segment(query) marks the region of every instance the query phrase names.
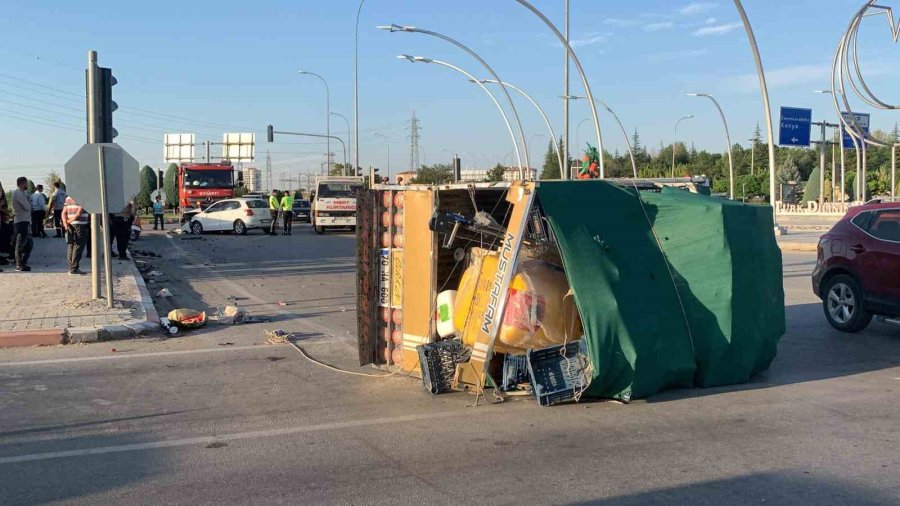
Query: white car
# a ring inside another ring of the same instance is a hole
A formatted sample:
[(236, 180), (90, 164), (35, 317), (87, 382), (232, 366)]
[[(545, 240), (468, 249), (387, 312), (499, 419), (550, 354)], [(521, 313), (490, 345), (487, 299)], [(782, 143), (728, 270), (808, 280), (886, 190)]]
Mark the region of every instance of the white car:
[(249, 198), (235, 198), (216, 202), (192, 217), (190, 223), (190, 230), (192, 234), (198, 235), (205, 232), (218, 231), (232, 231), (236, 234), (241, 235), (246, 234), (248, 230), (255, 229), (265, 230), (271, 227), (272, 222), (267, 202), (263, 199)]

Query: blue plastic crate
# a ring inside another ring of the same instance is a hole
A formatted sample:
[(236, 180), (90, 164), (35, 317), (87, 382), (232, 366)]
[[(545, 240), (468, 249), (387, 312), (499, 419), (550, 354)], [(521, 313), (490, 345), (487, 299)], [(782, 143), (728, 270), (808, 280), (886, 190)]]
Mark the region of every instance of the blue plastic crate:
[(507, 354), (504, 359), (501, 389), (504, 391), (510, 391), (515, 389), (518, 385), (529, 381), (528, 360), (526, 355), (515, 355)]
[(534, 395), (538, 399), (540, 406), (548, 406), (573, 400), (590, 383), (590, 364), (583, 340), (568, 343), (564, 346), (557, 346), (541, 349), (528, 351), (526, 357)]
[(455, 372), (456, 366), (464, 350), (460, 341), (454, 339), (417, 346), (424, 388), (434, 394), (446, 393), (452, 391), (452, 383)]

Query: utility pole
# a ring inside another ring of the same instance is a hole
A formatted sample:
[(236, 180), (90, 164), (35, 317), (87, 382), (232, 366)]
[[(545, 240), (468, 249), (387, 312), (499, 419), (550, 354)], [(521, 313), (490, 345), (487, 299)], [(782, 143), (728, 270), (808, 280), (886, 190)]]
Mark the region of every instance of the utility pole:
[[(567, 48), (564, 48), (565, 61), (564, 70), (564, 93), (563, 97), (564, 103), (564, 153), (562, 156), (564, 167), (560, 166), (560, 175), (561, 179), (566, 180), (570, 179), (569, 154), (570, 105), (570, 80), (569, 76), (570, 68), (570, 56)], [(565, 0), (565, 37), (567, 45), (570, 39), (570, 0)]]
[(267, 148), (266, 159), (266, 189), (267, 193), (271, 192), (272, 186), (272, 166), (270, 153)]
[[(93, 51), (88, 51), (88, 65), (86, 70), (87, 92), (86, 96), (87, 126), (87, 143), (99, 143), (101, 138), (99, 117), (98, 76), (97, 53)], [(95, 212), (91, 217), (90, 229), (91, 253), (91, 289), (92, 299), (100, 299), (100, 275), (99, 266), (101, 238), (100, 227), (101, 216)]]
[(410, 160), (409, 171), (416, 171), (420, 168), (419, 151), (420, 134), (419, 133), (419, 121), (416, 114), (413, 110), (410, 129)]

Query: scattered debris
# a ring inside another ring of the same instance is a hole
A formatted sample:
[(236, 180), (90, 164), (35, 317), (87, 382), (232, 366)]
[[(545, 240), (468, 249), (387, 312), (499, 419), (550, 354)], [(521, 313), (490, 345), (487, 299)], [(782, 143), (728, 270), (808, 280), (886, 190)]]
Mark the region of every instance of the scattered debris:
[(157, 270), (153, 270), (145, 274), (148, 277), (155, 278), (160, 277), (166, 275), (161, 271)]
[(199, 328), (205, 325), (207, 317), (205, 312), (191, 309), (180, 308), (172, 310), (168, 314), (168, 319), (171, 323), (180, 328), (191, 329)]
[(281, 344), (289, 342), (291, 334), (281, 329), (276, 329), (278, 330), (270, 331), (266, 330), (265, 333), (267, 335), (266, 344)]
[(178, 331), (178, 327), (172, 324), (172, 322), (167, 318), (160, 318), (160, 324), (161, 328), (165, 330), (168, 334), (175, 335)]
[(157, 297), (165, 298), (172, 297), (173, 295), (171, 291), (167, 288), (163, 288), (157, 293)]
[(146, 257), (153, 258), (161, 258), (161, 255), (158, 254), (152, 251), (146, 250), (131, 250), (132, 254), (136, 256)]
[(144, 274), (151, 270), (152, 270), (152, 265), (144, 261), (136, 260), (135, 264), (138, 270), (141, 274)]
[(278, 304), (276, 305), (280, 306), (285, 307), (283, 306), (288, 306), (288, 303), (283, 301), (280, 301), (276, 303)]
[(248, 316), (246, 310), (237, 306), (231, 305), (218, 309), (211, 319), (218, 322), (219, 324), (228, 325), (244, 323), (247, 316)]
[(232, 346), (235, 344), (232, 342), (226, 342), (222, 343), (218, 343), (219, 346)]

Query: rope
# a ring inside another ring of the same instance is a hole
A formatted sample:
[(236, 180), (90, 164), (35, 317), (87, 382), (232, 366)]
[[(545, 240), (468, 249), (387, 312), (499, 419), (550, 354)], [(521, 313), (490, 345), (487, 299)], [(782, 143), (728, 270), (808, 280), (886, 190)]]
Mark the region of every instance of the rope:
[(336, 372), (357, 376), (373, 378), (385, 378), (393, 376), (401, 372), (402, 368), (398, 367), (396, 370), (388, 374), (371, 374), (345, 370), (317, 360), (312, 357), (300, 346), (296, 342), (289, 340), (290, 334), (276, 334), (275, 332), (265, 331), (269, 337), (266, 341), (267, 344), (277, 344), (288, 343), (301, 354), (302, 357), (314, 364)]

